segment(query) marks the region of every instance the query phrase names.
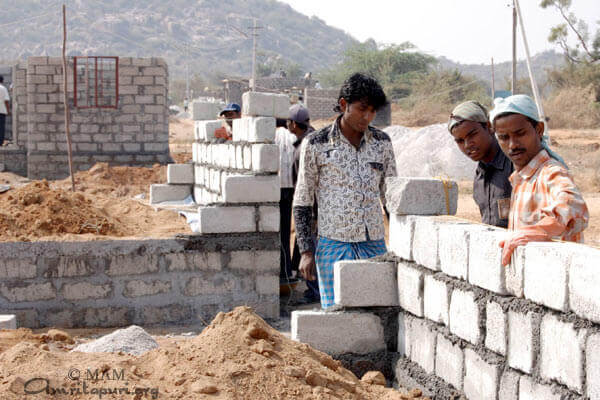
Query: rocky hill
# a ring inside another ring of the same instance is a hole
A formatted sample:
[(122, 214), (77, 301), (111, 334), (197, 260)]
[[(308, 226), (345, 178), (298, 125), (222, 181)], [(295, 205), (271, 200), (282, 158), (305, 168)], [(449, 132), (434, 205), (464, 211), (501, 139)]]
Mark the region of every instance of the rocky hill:
[[(273, 0), (67, 0), (68, 38), (68, 54), (77, 55), (161, 56), (168, 60), (172, 74), (181, 76), (189, 59), (191, 71), (247, 75), (251, 72), (252, 44), (251, 28), (254, 17), (258, 19), (259, 30), (258, 47), (263, 61), (280, 55), (282, 61), (298, 64), (304, 71), (316, 71), (335, 63), (345, 48), (356, 40), (343, 31), (332, 27), (316, 17), (308, 17), (293, 10), (289, 5)], [(6, 3), (0, 13), (0, 42), (2, 46), (1, 59), (5, 62), (33, 55), (61, 55), (62, 31), (61, 0), (20, 0)]]

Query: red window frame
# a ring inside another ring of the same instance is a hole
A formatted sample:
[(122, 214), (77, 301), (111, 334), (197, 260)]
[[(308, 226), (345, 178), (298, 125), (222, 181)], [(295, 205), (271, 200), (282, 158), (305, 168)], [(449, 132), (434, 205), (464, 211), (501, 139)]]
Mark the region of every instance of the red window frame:
[[(77, 108), (103, 108), (114, 109), (118, 108), (119, 90), (119, 57), (111, 56), (75, 56), (74, 59), (73, 71), (74, 75), (74, 106)], [(89, 77), (89, 73), (88, 69), (90, 65), (90, 60), (93, 60), (93, 69), (94, 83), (92, 87), (86, 82), (85, 89), (86, 87), (86, 93), (90, 88), (93, 89), (93, 100), (90, 105), (89, 99), (90, 95), (86, 94), (86, 104), (81, 104), (78, 100), (78, 60), (80, 60), (85, 58), (86, 74), (86, 78)], [(115, 69), (114, 70), (115, 75), (114, 80), (114, 104), (107, 105), (98, 103), (98, 98), (103, 99), (102, 89), (104, 76), (102, 68), (104, 60), (114, 60)]]

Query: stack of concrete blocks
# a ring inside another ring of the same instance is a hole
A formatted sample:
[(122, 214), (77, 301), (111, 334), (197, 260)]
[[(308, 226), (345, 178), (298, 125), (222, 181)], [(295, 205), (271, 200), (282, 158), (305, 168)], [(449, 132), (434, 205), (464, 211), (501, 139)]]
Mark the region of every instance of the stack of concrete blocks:
[(196, 203), (201, 204), (199, 208), (200, 220), (200, 232), (205, 233), (256, 232), (279, 232), (279, 205), (280, 191), (277, 173), (279, 168), (279, 148), (274, 142), (276, 125), (276, 118), (286, 118), (290, 104), (287, 95), (252, 92), (243, 93), (242, 107), (243, 117), (233, 121), (233, 140), (224, 142), (215, 138), (215, 130), (222, 126), (222, 121), (197, 121), (193, 151), (195, 185), (193, 191)]
[[(340, 262), (335, 265), (334, 280), (335, 302), (345, 309), (337, 312), (295, 312), (292, 317), (292, 337), (341, 358), (390, 348), (393, 342), (387, 332), (392, 328), (396, 334), (394, 361), (395, 382), (400, 385), (420, 386), (426, 394), (443, 398), (459, 396), (469, 399), (550, 399), (579, 398), (600, 399), (600, 293), (599, 250), (579, 244), (551, 242), (532, 243), (517, 249), (509, 266), (501, 267), (499, 242), (507, 235), (505, 230), (446, 216), (456, 211), (456, 185), (433, 180), (390, 178), (388, 182), (387, 204), (390, 211), (389, 253), (383, 260)], [(397, 317), (387, 322), (376, 317), (383, 314), (382, 308), (372, 306), (384, 306)]]
[(182, 201), (191, 196), (194, 183), (194, 166), (190, 163), (185, 164), (168, 164), (167, 169), (167, 184), (152, 184), (150, 188), (150, 203), (155, 204), (167, 201)]
[(194, 100), (191, 105), (192, 118), (195, 122), (195, 131), (198, 126), (197, 122), (200, 121), (213, 120), (217, 118), (220, 111), (224, 108), (225, 104), (221, 102), (212, 102), (206, 101)]

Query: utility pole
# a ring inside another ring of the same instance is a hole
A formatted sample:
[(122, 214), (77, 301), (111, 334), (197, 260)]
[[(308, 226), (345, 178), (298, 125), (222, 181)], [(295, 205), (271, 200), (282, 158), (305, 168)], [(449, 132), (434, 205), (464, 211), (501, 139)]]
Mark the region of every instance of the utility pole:
[(526, 54), (526, 58), (527, 66), (531, 84), (534, 97), (538, 110), (540, 117), (544, 123), (545, 132), (548, 137), (548, 127), (543, 107), (531, 66), (531, 62), (529, 48), (528, 44), (522, 16), (518, 0), (512, 0), (515, 2), (519, 20), (523, 41), (524, 46)]
[(492, 100), (493, 100), (495, 96), (495, 80), (494, 61), (492, 56), (491, 61), (491, 86), (492, 96), (491, 94)]
[(63, 94), (64, 116), (64, 120), (67, 143), (69, 172), (71, 179), (71, 188), (74, 193), (75, 190), (75, 186), (73, 170), (72, 151), (72, 146), (70, 132), (70, 123), (68, 102), (67, 81), (67, 77), (66, 44), (67, 31), (66, 24), (66, 6), (64, 3), (62, 7), (63, 31), (62, 56), (63, 78)]
[(188, 42), (185, 42), (185, 48), (186, 68), (186, 86), (185, 97), (189, 102), (190, 98), (190, 89), (189, 68), (189, 46)]
[(513, 95), (516, 94), (516, 90), (517, 72), (516, 73), (517, 65), (517, 41), (516, 37), (517, 33), (517, 11), (516, 7), (515, 0), (513, 0), (513, 14), (512, 37), (512, 71), (511, 88), (511, 92)]
[(252, 58), (253, 56), (252, 65), (252, 79), (250, 87), (251, 91), (255, 91), (256, 85), (256, 69), (257, 47), (257, 39), (259, 35), (258, 30), (263, 28), (257, 26), (257, 19), (253, 17), (253, 26), (249, 28), (252, 29), (253, 43), (253, 53)]

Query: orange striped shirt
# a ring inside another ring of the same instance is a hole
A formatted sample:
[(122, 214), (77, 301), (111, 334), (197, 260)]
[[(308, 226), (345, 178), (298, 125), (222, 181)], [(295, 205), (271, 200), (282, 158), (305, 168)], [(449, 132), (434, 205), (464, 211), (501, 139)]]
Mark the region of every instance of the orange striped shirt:
[(588, 226), (589, 214), (585, 201), (567, 169), (559, 162), (549, 157), (548, 153), (542, 149), (527, 165), (520, 170), (512, 173), (509, 179), (513, 187), (509, 219), (509, 230), (518, 230), (526, 226), (536, 225), (542, 218), (551, 217), (566, 228), (562, 234), (554, 238), (566, 241), (583, 242), (583, 230)]

